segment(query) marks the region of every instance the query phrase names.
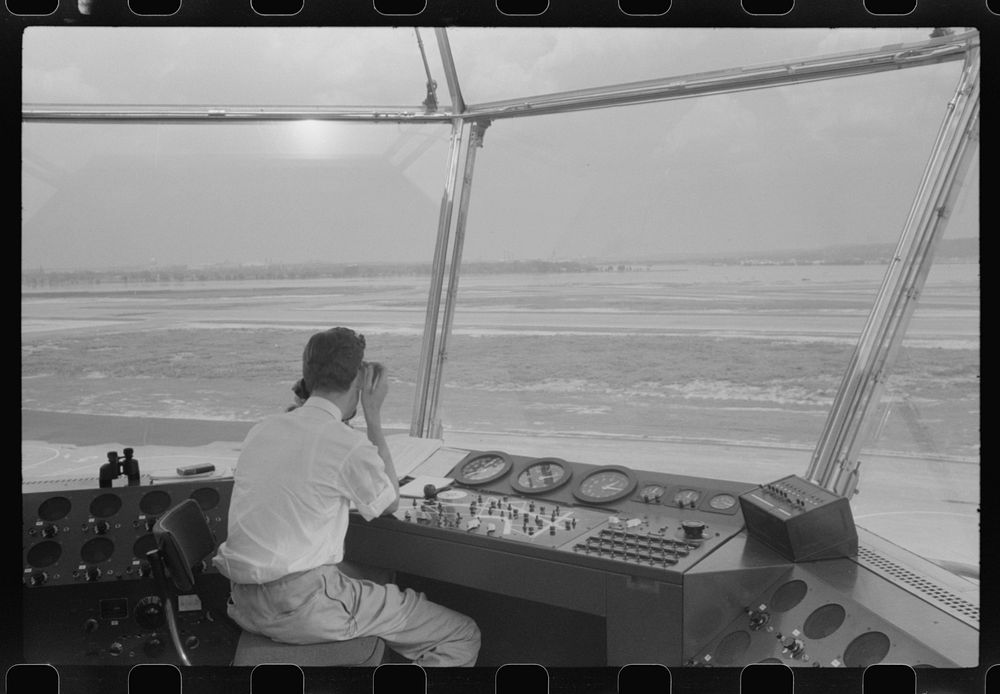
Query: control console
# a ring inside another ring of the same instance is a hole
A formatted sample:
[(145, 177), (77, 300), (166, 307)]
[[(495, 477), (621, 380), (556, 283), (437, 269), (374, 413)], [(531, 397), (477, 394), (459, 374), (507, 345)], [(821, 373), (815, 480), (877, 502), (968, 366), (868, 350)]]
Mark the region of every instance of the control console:
[(858, 552), (858, 536), (848, 500), (798, 476), (791, 475), (741, 495), (740, 502), (749, 535), (793, 562), (855, 556)]
[(752, 485), (665, 474), (633, 471), (623, 466), (596, 466), (553, 458), (533, 458), (509, 455), (499, 451), (472, 451), (448, 473), (455, 483), (445, 490), (428, 490), (423, 499), (404, 499), (394, 516), (410, 525), (465, 538), (468, 543), (498, 542), (556, 550), (558, 560), (583, 566), (663, 579), (665, 574), (681, 574), (743, 527), (736, 498)]
[[(57, 481), (40, 485), (46, 489), (22, 494), (22, 588), (24, 656), (30, 661), (76, 664), (106, 665), (151, 662), (179, 663), (166, 626), (166, 614), (145, 554), (156, 546), (151, 530), (159, 515), (186, 498), (195, 498), (205, 514), (217, 542), (225, 540), (232, 481), (231, 477), (150, 485), (113, 486), (81, 488)], [(177, 620), (183, 640), (195, 664), (224, 665), (230, 663), (240, 631), (224, 615), (230, 582), (205, 561), (199, 570), (197, 593), (179, 597)]]

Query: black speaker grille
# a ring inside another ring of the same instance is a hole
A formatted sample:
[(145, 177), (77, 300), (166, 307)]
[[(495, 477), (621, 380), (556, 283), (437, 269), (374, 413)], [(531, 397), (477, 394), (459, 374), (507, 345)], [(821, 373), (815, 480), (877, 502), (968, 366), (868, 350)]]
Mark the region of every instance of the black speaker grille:
[(801, 580), (793, 580), (787, 582), (778, 588), (773, 595), (769, 606), (772, 611), (777, 612), (784, 612), (793, 608), (803, 599), (807, 592), (807, 584)]
[(822, 639), (834, 633), (843, 623), (846, 615), (845, 609), (840, 605), (833, 602), (822, 606), (813, 611), (805, 620), (803, 631), (809, 639)]
[(875, 631), (865, 633), (855, 638), (847, 647), (844, 654), (844, 664), (849, 667), (866, 667), (880, 662), (887, 656), (890, 646), (890, 639), (882, 632)]

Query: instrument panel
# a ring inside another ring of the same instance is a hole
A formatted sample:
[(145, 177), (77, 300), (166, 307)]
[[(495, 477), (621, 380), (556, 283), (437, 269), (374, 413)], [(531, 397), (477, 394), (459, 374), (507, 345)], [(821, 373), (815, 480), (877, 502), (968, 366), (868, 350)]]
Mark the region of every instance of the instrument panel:
[(187, 498), (195, 498), (220, 541), (224, 538), (228, 509), (228, 493), (221, 493), (217, 482), (196, 481), (173, 484), (168, 487), (131, 486), (85, 490), (72, 490), (32, 493), (23, 496), (23, 582), (26, 587), (37, 588), (43, 586), (141, 579), (151, 575), (145, 553), (156, 547), (151, 530), (157, 517), (173, 505)]
[(583, 566), (616, 570), (673, 581), (743, 528), (736, 497), (755, 485), (660, 473), (638, 472), (622, 465), (591, 465), (554, 457), (525, 457), (494, 450), (471, 451), (446, 474), (455, 481), (452, 487), (427, 498), (404, 501), (394, 515), (399, 520), (435, 535), (440, 531), (455, 539), (454, 533), (461, 533), (463, 542), (508, 542), (557, 550), (562, 560)]
[(720, 481), (635, 471), (623, 465), (596, 466), (570, 462), (558, 457), (533, 458), (513, 455), (500, 451), (471, 451), (448, 474), (458, 485), (535, 496), (551, 495), (565, 488), (571, 491), (566, 503), (578, 503), (601, 507), (618, 505), (617, 502), (635, 502), (651, 508), (664, 507), (682, 510), (687, 509), (734, 516), (739, 512), (737, 497), (752, 486), (734, 482), (725, 489), (718, 488)]

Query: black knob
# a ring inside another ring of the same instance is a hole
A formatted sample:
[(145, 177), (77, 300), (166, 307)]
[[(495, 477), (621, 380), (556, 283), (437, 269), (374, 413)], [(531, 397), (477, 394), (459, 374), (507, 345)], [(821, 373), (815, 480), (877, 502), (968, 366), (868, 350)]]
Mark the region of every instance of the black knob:
[(423, 487), (424, 499), (436, 499), (437, 494), (437, 490), (434, 484), (428, 484)]
[(31, 574), (30, 582), (32, 586), (39, 586), (44, 584), (47, 580), (47, 574), (43, 571), (38, 571)]
[(686, 539), (701, 539), (706, 525), (700, 521), (682, 521), (682, 528)]
[(86, 570), (85, 576), (87, 581), (91, 582), (99, 580), (101, 573), (100, 569), (95, 567), (91, 567)]
[(92, 618), (88, 618), (83, 625), (83, 631), (88, 634), (95, 632), (99, 628), (99, 624), (97, 620)]
[(119, 656), (123, 652), (124, 648), (121, 642), (116, 641), (111, 643), (108, 650), (112, 656)]
[(184, 644), (185, 648), (189, 650), (194, 650), (200, 645), (200, 641), (196, 635), (190, 635), (185, 639)]
[(45, 538), (50, 538), (54, 536), (58, 533), (58, 526), (50, 524), (44, 527), (42, 531), (42, 536)]
[(94, 529), (95, 533), (101, 535), (107, 533), (110, 528), (110, 524), (106, 521), (102, 520), (95, 523)]

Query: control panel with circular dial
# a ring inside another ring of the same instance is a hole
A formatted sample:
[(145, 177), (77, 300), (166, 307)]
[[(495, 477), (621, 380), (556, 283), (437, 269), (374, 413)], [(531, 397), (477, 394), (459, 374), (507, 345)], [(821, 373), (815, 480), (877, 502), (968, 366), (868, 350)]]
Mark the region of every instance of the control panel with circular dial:
[(649, 484), (645, 484), (640, 487), (638, 494), (639, 499), (644, 503), (650, 504), (655, 503), (659, 503), (666, 491), (664, 486), (660, 484), (651, 483)]
[(582, 501), (592, 503), (607, 503), (627, 497), (635, 489), (637, 482), (634, 473), (626, 468), (618, 466), (606, 466), (597, 469), (586, 475), (573, 491), (573, 496)]
[(701, 497), (701, 492), (697, 490), (688, 488), (682, 488), (675, 493), (673, 497), (673, 503), (680, 508), (694, 508)]
[(708, 504), (712, 509), (720, 511), (725, 511), (733, 508), (736, 504), (736, 499), (733, 495), (726, 493), (720, 493), (715, 495), (709, 500)]
[(538, 458), (531, 461), (517, 473), (516, 477), (512, 480), (511, 485), (516, 491), (527, 494), (540, 494), (558, 488), (567, 483), (572, 475), (572, 471), (568, 463), (558, 458)]
[(504, 452), (490, 451), (478, 454), (461, 464), (456, 473), (454, 479), (459, 483), (467, 485), (482, 485), (496, 480), (507, 474), (512, 466), (512, 461)]

